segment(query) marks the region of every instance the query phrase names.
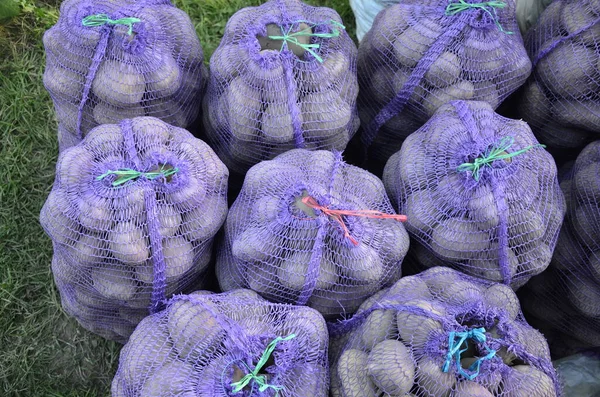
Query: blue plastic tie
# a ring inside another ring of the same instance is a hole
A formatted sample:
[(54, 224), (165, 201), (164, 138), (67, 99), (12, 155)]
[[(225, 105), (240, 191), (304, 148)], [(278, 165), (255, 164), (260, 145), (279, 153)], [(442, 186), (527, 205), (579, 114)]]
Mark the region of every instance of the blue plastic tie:
[[(449, 337), (448, 342), (449, 346), (445, 361), (442, 367), (442, 372), (446, 373), (449, 371), (453, 361), (455, 362), (457, 368), (457, 372), (468, 380), (472, 380), (479, 375), (480, 368), (482, 361), (491, 359), (495, 356), (496, 352), (495, 350), (489, 348), (486, 344), (487, 338), (485, 334), (486, 330), (483, 328), (476, 328), (463, 332), (457, 332), (453, 331), (449, 333)], [(468, 369), (469, 372), (465, 371), (460, 362), (462, 353), (464, 353), (469, 348), (460, 349), (463, 343), (467, 342), (468, 339), (471, 339), (482, 345), (488, 352), (485, 356), (477, 358), (477, 359)]]

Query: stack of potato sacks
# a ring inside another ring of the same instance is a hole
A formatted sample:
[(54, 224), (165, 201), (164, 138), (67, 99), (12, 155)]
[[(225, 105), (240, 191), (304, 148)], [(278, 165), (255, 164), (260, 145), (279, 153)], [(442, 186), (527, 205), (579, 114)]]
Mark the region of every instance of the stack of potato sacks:
[(345, 31), (340, 17), (333, 9), (310, 6), (295, 0), (271, 0), (257, 7), (249, 7), (236, 12), (226, 25), (224, 37), (210, 60), (211, 76), (204, 102), (204, 122), (208, 141), (230, 170), (242, 176), (252, 165), (294, 148), (343, 150), (358, 128), (359, 121), (356, 106), (358, 87), (356, 79), (356, 46)]
[(526, 84), (518, 109), (522, 118), (529, 123), (537, 137), (556, 150), (556, 155), (561, 156), (566, 149), (580, 150), (587, 144), (600, 136), (600, 76), (600, 4), (593, 0), (555, 0), (542, 14), (536, 26), (529, 31), (526, 37), (527, 48), (534, 65), (532, 77)]
[(59, 146), (61, 150), (76, 144), (95, 126), (108, 123), (118, 123), (121, 119), (145, 116), (157, 117), (177, 127), (187, 128), (197, 117), (206, 78), (206, 69), (203, 65), (203, 51), (191, 20), (185, 13), (168, 2), (122, 0), (117, 2), (109, 0), (66, 0), (61, 4), (60, 17), (56, 25), (46, 32), (43, 39), (46, 52), (46, 67), (43, 81), (53, 100), (59, 125)]
[(572, 167), (562, 179), (561, 186), (567, 199), (568, 211), (558, 241), (555, 253), (548, 271), (534, 278), (522, 295), (525, 313), (531, 316), (531, 321), (544, 330), (556, 347), (557, 355), (565, 355), (583, 348), (600, 346), (600, 157), (600, 141), (596, 141), (585, 147)]
[(92, 129), (80, 144), (64, 150), (59, 156), (54, 186), (41, 212), (40, 222), (53, 241), (54, 253), (52, 268), (65, 310), (77, 319), (82, 326), (107, 338), (125, 342), (140, 320), (150, 312), (157, 310), (164, 299), (174, 293), (202, 287), (211, 257), (213, 238), (224, 222), (227, 212), (226, 194), (228, 171), (209, 146), (192, 136), (189, 132), (152, 117), (125, 119), (120, 124), (105, 124)]
[(463, 2), (442, 0), (405, 0), (378, 13), (371, 29), (361, 42), (358, 57), (358, 74), (360, 87), (359, 106), (361, 132), (355, 142), (367, 161), (366, 166), (374, 172), (380, 173), (389, 157), (400, 148), (403, 140), (427, 121), (442, 104), (454, 99), (486, 101), (495, 109), (509, 95), (523, 84), (531, 72), (531, 65), (516, 22), (514, 1), (510, 0), (471, 5), (472, 1)]

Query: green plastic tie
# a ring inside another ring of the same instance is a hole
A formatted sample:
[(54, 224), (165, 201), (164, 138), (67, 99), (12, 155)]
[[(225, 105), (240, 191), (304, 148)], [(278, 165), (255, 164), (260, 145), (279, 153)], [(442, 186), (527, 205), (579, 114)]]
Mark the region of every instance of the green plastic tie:
[(458, 172), (471, 171), (473, 178), (477, 181), (479, 181), (481, 174), (481, 169), (486, 166), (491, 168), (491, 165), (494, 161), (499, 160), (508, 159), (522, 154), (534, 148), (540, 147), (545, 148), (546, 146), (542, 144), (532, 145), (517, 151), (509, 153), (505, 152), (514, 144), (514, 137), (508, 136), (502, 139), (497, 145), (493, 145), (485, 152), (483, 156), (477, 158), (471, 163), (462, 163), (457, 169)]
[(110, 175), (116, 175), (119, 177), (112, 182), (112, 186), (118, 186), (122, 185), (131, 180), (134, 180), (140, 177), (145, 177), (146, 179), (153, 180), (162, 177), (166, 178), (173, 175), (178, 172), (179, 168), (173, 168), (165, 170), (163, 164), (158, 171), (146, 172), (142, 172), (131, 169), (110, 170), (101, 175), (95, 179), (100, 180)]
[(129, 26), (128, 34), (131, 35), (133, 31), (133, 24), (137, 23), (142, 21), (138, 18), (132, 17), (121, 18), (116, 20), (112, 20), (107, 14), (96, 14), (85, 17), (82, 21), (82, 25), (88, 27), (95, 27), (102, 26), (106, 24), (117, 25), (125, 25)]
[(286, 341), (295, 338), (296, 334), (291, 334), (284, 338), (278, 337), (269, 343), (258, 362), (253, 370), (237, 382), (231, 384), (234, 393), (238, 393), (252, 381), (259, 385), (259, 391), (262, 392), (270, 388), (276, 391), (277, 395), (279, 391), (283, 389), (283, 386), (270, 385), (266, 383), (267, 381), (266, 376), (258, 374), (262, 368), (266, 363), (275, 349), (278, 343), (282, 341)]
[(463, 0), (458, 0), (458, 2), (454, 2), (454, 0), (449, 0), (450, 4), (446, 7), (445, 14), (448, 16), (455, 15), (461, 12), (472, 9), (480, 9), (487, 13), (493, 19), (495, 23), (498, 27), (501, 32), (508, 34), (514, 34), (514, 32), (504, 30), (498, 19), (499, 19), (495, 9), (501, 9), (506, 7), (507, 5), (505, 2), (500, 0), (496, 1), (492, 1), (477, 3), (469, 3)]
[(282, 52), (288, 42), (299, 46), (312, 55), (321, 63), (323, 63), (323, 59), (314, 50), (320, 48), (320, 44), (306, 44), (298, 42), (298, 37), (307, 37), (332, 38), (339, 37), (341, 30), (345, 29), (345, 26), (338, 22), (330, 19), (329, 23), (332, 27), (332, 33), (313, 33), (311, 29), (318, 25), (313, 24), (313, 25), (297, 32), (291, 33), (292, 28), (297, 23), (309, 23), (305, 21), (299, 21), (291, 25), (287, 31), (284, 31), (284, 27), (279, 26), (283, 33), (283, 35), (268, 36), (269, 39), (276, 40), (283, 40), (282, 46), (280, 50)]

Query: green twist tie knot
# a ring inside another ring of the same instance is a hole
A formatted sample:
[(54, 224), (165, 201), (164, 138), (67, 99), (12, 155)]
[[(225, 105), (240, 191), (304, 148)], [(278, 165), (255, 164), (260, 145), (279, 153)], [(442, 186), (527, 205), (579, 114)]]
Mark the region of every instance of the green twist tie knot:
[[(290, 27), (286, 32), (280, 25), (280, 29), (284, 32), (281, 36), (276, 35), (272, 36), (266, 36), (270, 39), (275, 40), (282, 40), (283, 42), (280, 51), (283, 51), (288, 42), (299, 46), (312, 55), (321, 63), (323, 63), (323, 59), (314, 50), (320, 48), (320, 44), (305, 44), (299, 42), (298, 37), (304, 37), (308, 36), (310, 37), (331, 38), (340, 37), (341, 31), (345, 29), (345, 26), (334, 20), (330, 20), (328, 24), (332, 25), (332, 33), (313, 33), (311, 29), (318, 25), (314, 25), (294, 33), (290, 33), (295, 23), (290, 26)], [(298, 21), (297, 23), (301, 23), (306, 21)]]
[(133, 17), (121, 18), (116, 20), (112, 20), (107, 14), (95, 14), (85, 17), (82, 21), (82, 25), (88, 27), (95, 27), (102, 26), (106, 24), (115, 25), (125, 25), (129, 26), (128, 34), (131, 35), (133, 30), (133, 24), (141, 21), (140, 19)]
[(505, 31), (498, 19), (499, 19), (495, 9), (504, 9), (507, 5), (505, 2), (500, 0), (477, 3), (468, 3), (463, 0), (457, 0), (457, 2), (452, 2), (455, 0), (449, 0), (450, 4), (446, 7), (445, 11), (445, 15), (449, 16), (454, 15), (467, 10), (474, 9), (480, 9), (487, 13), (494, 21), (497, 26), (501, 32), (508, 34), (514, 34), (514, 32), (509, 31)]
[(180, 170), (177, 168), (173, 168), (165, 169), (163, 164), (158, 171), (142, 172), (132, 169), (109, 170), (100, 176), (96, 177), (96, 180), (101, 180), (110, 175), (117, 175), (118, 177), (112, 182), (112, 186), (118, 186), (122, 185), (131, 180), (134, 180), (140, 177), (144, 177), (147, 179), (152, 180), (163, 177), (166, 178), (173, 175)]
[(282, 341), (286, 341), (295, 338), (296, 334), (291, 334), (284, 338), (278, 337), (270, 342), (267, 346), (260, 359), (253, 370), (237, 382), (231, 384), (234, 393), (238, 393), (252, 381), (259, 385), (259, 391), (262, 392), (270, 388), (276, 391), (277, 395), (279, 391), (283, 389), (283, 386), (270, 385), (266, 383), (267, 381), (266, 376), (258, 374), (270, 357), (278, 343)]
[(493, 145), (485, 151), (482, 157), (478, 157), (471, 163), (462, 163), (457, 169), (458, 172), (471, 171), (473, 178), (477, 181), (479, 181), (481, 174), (481, 169), (484, 167), (491, 167), (491, 164), (496, 160), (510, 159), (511, 158), (522, 154), (534, 148), (540, 147), (544, 148), (547, 146), (540, 144), (532, 145), (517, 151), (509, 153), (505, 152), (514, 144), (514, 137), (510, 136), (506, 136), (497, 144)]

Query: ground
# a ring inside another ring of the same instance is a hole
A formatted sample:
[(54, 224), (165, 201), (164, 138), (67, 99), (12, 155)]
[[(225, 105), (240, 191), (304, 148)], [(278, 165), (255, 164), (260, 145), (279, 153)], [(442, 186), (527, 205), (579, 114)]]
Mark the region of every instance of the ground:
[[(19, 6), (20, 14), (8, 22), (0, 20), (0, 390), (1, 396), (109, 396), (110, 383), (117, 367), (120, 345), (107, 341), (88, 332), (63, 313), (50, 270), (52, 244), (39, 225), (39, 212), (52, 186), (57, 155), (56, 123), (52, 103), (42, 84), (42, 77), (45, 61), (42, 40), (43, 32), (54, 24), (58, 16), (59, 0), (0, 0), (3, 3), (13, 1)], [(176, 5), (188, 12), (193, 21), (208, 59), (219, 43), (227, 20), (237, 9), (261, 3), (257, 0), (173, 0)], [(351, 34), (354, 30), (354, 20), (347, 0), (312, 0), (307, 3), (333, 7), (340, 13)], [(4, 5), (0, 3), (0, 19), (2, 15)]]

